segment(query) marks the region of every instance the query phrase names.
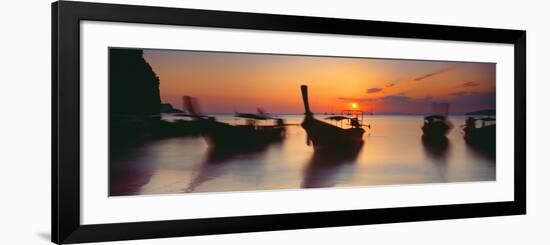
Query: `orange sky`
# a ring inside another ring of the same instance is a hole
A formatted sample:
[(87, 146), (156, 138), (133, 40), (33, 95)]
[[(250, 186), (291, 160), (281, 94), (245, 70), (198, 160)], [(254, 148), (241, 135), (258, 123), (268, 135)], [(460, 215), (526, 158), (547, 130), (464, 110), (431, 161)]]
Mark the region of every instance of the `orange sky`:
[(181, 109), (181, 96), (188, 95), (198, 98), (204, 113), (254, 112), (258, 106), (272, 113), (303, 113), (303, 108), (299, 85), (304, 84), (309, 85), (310, 103), (313, 112), (338, 112), (344, 109), (351, 109), (351, 104), (356, 103), (361, 110), (379, 113), (430, 113), (431, 104), (435, 102), (447, 102), (451, 104), (451, 112), (458, 113), (484, 109), (495, 109), (495, 79), (496, 65), (491, 63), (473, 63), (351, 58), (255, 54), (161, 50), (144, 50), (144, 56), (160, 79), (160, 90), (163, 103), (169, 103)]

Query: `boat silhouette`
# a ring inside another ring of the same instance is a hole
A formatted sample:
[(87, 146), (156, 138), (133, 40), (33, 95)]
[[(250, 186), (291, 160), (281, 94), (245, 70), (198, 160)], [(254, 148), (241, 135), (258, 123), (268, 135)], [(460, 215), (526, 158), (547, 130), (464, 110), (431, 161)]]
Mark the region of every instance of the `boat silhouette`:
[(481, 118), (468, 117), (463, 127), (464, 137), (466, 143), (480, 150), (486, 151), (490, 153), (495, 153), (496, 147), (496, 119), (489, 116)]
[[(285, 125), (283, 119), (270, 117), (264, 114), (238, 113), (234, 116), (246, 119), (246, 124), (242, 125), (234, 125), (223, 122), (217, 121), (215, 117), (202, 115), (198, 109), (197, 99), (186, 96), (184, 98), (187, 109), (194, 119), (199, 125), (201, 134), (206, 140), (210, 147), (224, 148), (229, 149), (236, 149), (259, 148), (272, 143), (281, 141), (285, 135)], [(273, 125), (260, 125), (257, 121), (268, 121), (274, 121)]]
[(446, 141), (446, 136), (452, 127), (452, 124), (448, 121), (446, 116), (434, 114), (429, 116), (424, 117), (424, 123), (422, 127), (423, 134), (422, 136), (423, 140), (428, 142), (432, 141), (436, 142), (441, 141)]
[(449, 132), (453, 127), (452, 123), (446, 118), (449, 112), (450, 103), (432, 103), (432, 115), (424, 117), (424, 122), (422, 128), (423, 134), (422, 139), (425, 144), (434, 144), (438, 145), (447, 143), (447, 139), (446, 137)]
[(312, 143), (315, 151), (322, 151), (338, 149), (354, 148), (355, 146), (363, 144), (363, 135), (365, 131), (362, 127), (361, 123), (357, 117), (353, 118), (350, 118), (350, 124), (351, 128), (344, 128), (333, 125), (314, 118), (309, 106), (308, 95), (308, 89), (306, 85), (301, 85), (301, 90), (303, 102), (305, 110), (305, 116), (301, 125), (307, 133), (307, 144)]

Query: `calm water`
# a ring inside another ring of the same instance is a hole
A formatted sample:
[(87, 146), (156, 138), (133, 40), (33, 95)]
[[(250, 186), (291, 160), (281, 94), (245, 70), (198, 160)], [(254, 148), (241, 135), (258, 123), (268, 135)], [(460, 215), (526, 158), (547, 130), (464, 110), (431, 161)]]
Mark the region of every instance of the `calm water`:
[[(343, 159), (332, 164), (315, 164), (319, 159), (313, 157), (313, 150), (311, 146), (306, 145), (306, 132), (299, 126), (288, 126), (285, 140), (258, 151), (228, 156), (214, 161), (208, 153), (208, 146), (202, 137), (188, 137), (172, 138), (149, 142), (134, 149), (122, 157), (111, 160), (111, 194), (118, 195), (149, 194), (196, 192), (247, 191), (259, 190), (290, 189), (313, 187), (340, 187), (378, 185), (472, 181), (495, 181), (496, 169), (495, 159), (477, 151), (464, 143), (460, 126), (464, 123), (465, 116), (452, 116), (448, 119), (454, 124), (454, 129), (448, 134), (449, 142), (448, 148), (434, 149), (426, 146), (421, 142), (423, 116), (365, 116), (365, 123), (373, 125), (371, 129), (366, 129), (364, 136), (365, 143), (356, 158)], [(301, 123), (303, 116), (289, 115), (284, 117), (287, 123)], [(231, 118), (218, 117), (218, 120), (236, 124), (242, 122)], [(318, 114), (317, 119), (326, 117)], [(166, 116), (166, 120), (174, 119)]]

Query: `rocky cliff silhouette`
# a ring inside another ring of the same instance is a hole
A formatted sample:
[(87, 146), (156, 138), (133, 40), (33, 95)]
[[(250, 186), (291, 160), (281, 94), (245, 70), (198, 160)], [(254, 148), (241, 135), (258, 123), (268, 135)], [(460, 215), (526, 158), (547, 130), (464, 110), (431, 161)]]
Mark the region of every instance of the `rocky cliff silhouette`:
[(121, 49), (111, 48), (109, 51), (109, 131), (110, 153), (112, 157), (132, 145), (138, 144), (151, 137), (152, 134), (160, 123), (160, 119), (159, 115), (161, 106), (159, 87), (159, 79), (151, 67), (143, 57), (143, 51), (134, 49)]
[(132, 49), (119, 49), (111, 48), (109, 51), (109, 89), (110, 111), (111, 115), (117, 114), (122, 115), (146, 116), (159, 114), (160, 108), (159, 79), (151, 67), (143, 57), (143, 51)]

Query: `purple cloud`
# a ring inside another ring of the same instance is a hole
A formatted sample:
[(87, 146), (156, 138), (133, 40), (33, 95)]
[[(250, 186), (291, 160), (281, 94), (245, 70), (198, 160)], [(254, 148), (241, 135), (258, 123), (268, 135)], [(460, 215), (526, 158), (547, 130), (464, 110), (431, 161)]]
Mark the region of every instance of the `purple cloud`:
[(441, 69), (415, 78), (416, 81), (420, 81), (430, 77), (444, 73), (450, 71), (454, 69), (454, 67), (448, 67)]
[(464, 91), (458, 91), (460, 92), (449, 93), (449, 95), (457, 97), (462, 97), (468, 95), (475, 94), (475, 93)]
[(457, 112), (466, 112), (484, 109), (491, 108), (495, 108), (496, 104), (496, 92), (467, 92), (459, 96), (455, 97), (448, 101), (451, 105), (452, 111)]
[(382, 88), (378, 88), (374, 87), (376, 88), (371, 88), (367, 89), (367, 93), (375, 93), (379, 92), (383, 90)]
[(411, 100), (411, 98), (403, 95), (392, 95), (390, 96), (385, 96), (380, 98), (381, 100), (391, 102), (405, 102)]
[(480, 85), (479, 83), (471, 81), (467, 82), (466, 82), (462, 84), (462, 86), (467, 87), (475, 87)]

